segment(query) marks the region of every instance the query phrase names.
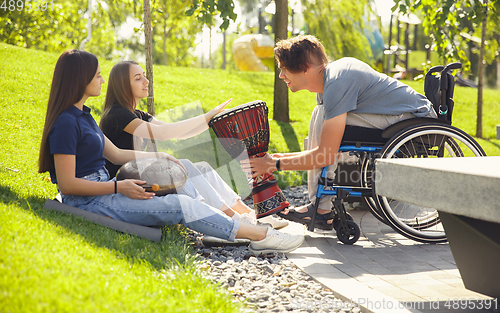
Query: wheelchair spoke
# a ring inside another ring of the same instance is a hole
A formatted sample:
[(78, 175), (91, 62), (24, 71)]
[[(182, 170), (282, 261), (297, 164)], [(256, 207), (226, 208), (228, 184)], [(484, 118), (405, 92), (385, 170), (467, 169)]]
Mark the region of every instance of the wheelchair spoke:
[[(424, 124), (405, 130), (391, 138), (382, 151), (382, 158), (440, 158), (485, 156), (484, 152), (475, 140), (464, 132), (452, 126), (435, 124)], [(392, 228), (408, 238), (421, 242), (428, 243), (445, 242), (446, 238), (437, 210), (433, 208), (427, 208), (376, 195), (373, 198), (377, 206), (377, 210), (389, 224)]]

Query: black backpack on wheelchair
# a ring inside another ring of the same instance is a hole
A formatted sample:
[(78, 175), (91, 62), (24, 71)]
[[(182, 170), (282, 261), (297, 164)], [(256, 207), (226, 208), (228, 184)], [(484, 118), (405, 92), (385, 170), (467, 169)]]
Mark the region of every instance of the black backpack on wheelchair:
[(425, 76), (424, 88), (425, 96), (430, 100), (439, 119), (449, 121), (451, 124), (454, 104), (453, 98), (455, 81), (453, 76), (450, 72), (451, 70), (458, 69), (462, 67), (461, 63), (451, 63), (445, 67), (443, 66), (435, 66), (430, 69)]

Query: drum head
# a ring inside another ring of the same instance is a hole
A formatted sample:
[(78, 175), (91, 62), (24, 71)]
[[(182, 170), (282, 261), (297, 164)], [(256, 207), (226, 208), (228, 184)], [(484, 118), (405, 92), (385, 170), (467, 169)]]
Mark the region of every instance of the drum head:
[(155, 192), (155, 195), (162, 196), (175, 193), (179, 190), (183, 188), (187, 181), (187, 175), (184, 169), (177, 163), (168, 159), (162, 158), (143, 158), (130, 161), (123, 165), (117, 172), (117, 180), (132, 179), (137, 179), (145, 181), (147, 183), (141, 186), (149, 192)]
[(269, 136), (268, 109), (265, 102), (258, 100), (240, 105), (220, 113), (210, 120), (208, 124), (213, 130), (224, 148), (233, 159), (238, 159), (256, 155), (260, 153), (268, 151)]
[(265, 102), (261, 100), (256, 100), (251, 102), (239, 105), (233, 108), (224, 110), (223, 112), (219, 113), (212, 118), (208, 123), (211, 128), (213, 124), (213, 123), (219, 120), (223, 119), (227, 117), (235, 114), (242, 111), (247, 110), (254, 108), (260, 107), (264, 107), (266, 113), (266, 115), (268, 110), (267, 106)]

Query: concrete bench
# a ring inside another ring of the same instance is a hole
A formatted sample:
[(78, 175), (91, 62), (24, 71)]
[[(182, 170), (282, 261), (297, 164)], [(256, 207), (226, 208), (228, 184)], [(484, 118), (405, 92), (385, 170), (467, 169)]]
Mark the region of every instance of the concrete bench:
[(375, 185), (376, 193), (382, 196), (438, 210), (452, 252), (466, 288), (496, 298), (500, 298), (500, 157), (479, 157), (470, 158), (377, 159), (376, 164), (376, 181)]

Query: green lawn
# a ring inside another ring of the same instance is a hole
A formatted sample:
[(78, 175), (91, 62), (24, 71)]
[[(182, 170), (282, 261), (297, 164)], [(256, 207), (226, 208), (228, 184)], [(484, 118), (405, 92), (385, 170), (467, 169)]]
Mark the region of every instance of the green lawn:
[[(47, 100), (53, 71), (58, 55), (14, 47), (0, 43), (1, 72), (0, 174), (0, 312), (133, 312), (154, 311), (175, 312), (232, 312), (238, 310), (239, 305), (233, 303), (230, 295), (200, 277), (198, 261), (181, 231), (175, 227), (164, 228), (162, 242), (154, 243), (95, 225), (82, 219), (43, 209), (45, 200), (56, 195), (56, 187), (47, 179), (49, 174), (37, 174), (38, 149), (43, 126)], [(156, 110), (158, 114), (176, 108), (189, 107), (189, 103), (198, 101), (206, 111), (232, 96), (232, 106), (258, 99), (266, 101), (272, 111), (273, 74), (155, 66), (155, 88)], [(303, 150), (303, 139), (307, 134), (310, 114), (315, 104), (315, 95), (305, 91), (290, 94), (290, 115), (293, 123), (287, 124), (270, 121), (271, 135), (270, 150), (282, 152)], [(495, 140), (495, 125), (500, 123), (500, 90), (485, 90), (484, 133), (487, 140), (479, 140), (488, 155), (500, 155), (500, 141)], [(458, 87), (456, 91), (455, 125), (471, 134), (475, 132), (475, 90)], [(94, 117), (99, 121), (107, 85), (103, 84), (103, 95), (86, 103), (93, 108)], [(298, 173), (285, 173), (280, 184), (303, 184)], [(113, 64), (102, 60), (101, 68), (105, 80)], [(197, 156), (202, 159), (206, 153), (203, 149), (184, 149)], [(423, 82), (411, 82), (412, 86), (422, 92)], [(184, 152), (177, 152), (181, 158)]]

